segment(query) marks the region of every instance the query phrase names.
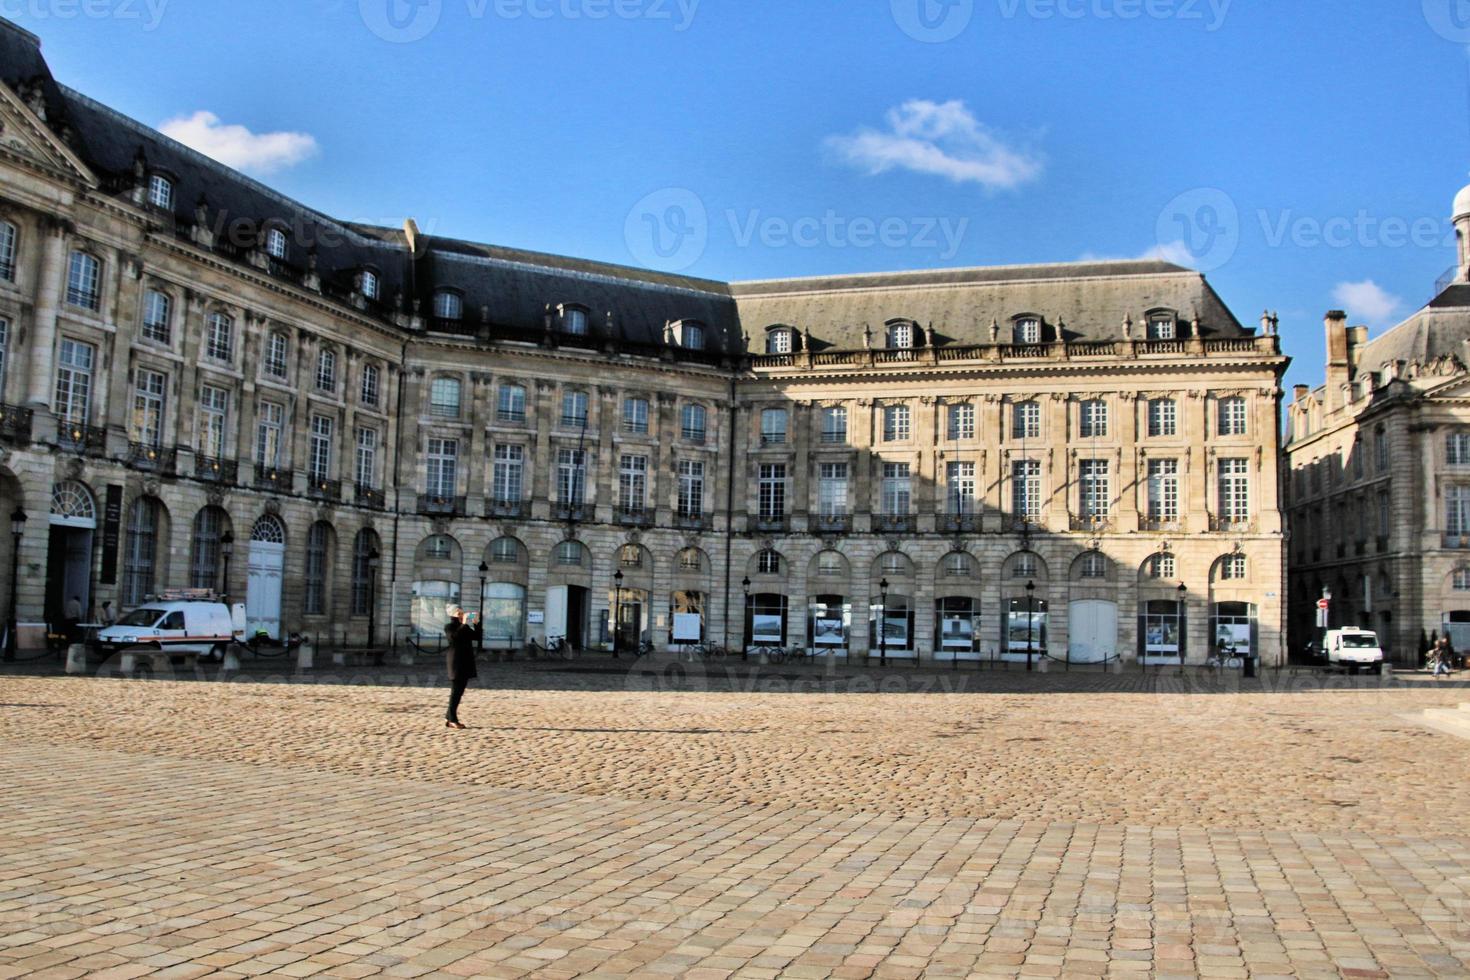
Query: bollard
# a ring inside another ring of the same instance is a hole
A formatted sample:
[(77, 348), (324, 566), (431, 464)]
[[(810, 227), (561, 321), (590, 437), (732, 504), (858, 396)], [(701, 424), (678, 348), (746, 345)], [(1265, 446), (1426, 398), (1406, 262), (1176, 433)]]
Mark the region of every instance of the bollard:
[(297, 652), (297, 668), (299, 672), (307, 672), (314, 669), (314, 647), (310, 640), (302, 643)]
[(83, 674), (87, 673), (87, 658), (86, 647), (82, 644), (72, 644), (67, 648), (65, 671), (68, 675)]
[(1117, 657), (1112, 662), (1110, 666), (1110, 672), (1114, 674), (1122, 674), (1124, 671), (1124, 665), (1121, 657)]
[(240, 669), (240, 662), (237, 653), (232, 649), (228, 649), (223, 657), (222, 672), (238, 672)]
[(119, 662), (119, 673), (124, 676), (129, 676), (135, 673), (137, 668), (137, 657), (136, 653), (126, 652), (120, 655)]
[(1047, 673), (1049, 670), (1049, 661), (1047, 657), (1042, 656), (1036, 666), (1036, 671), (1042, 673)]
[(339, 650), (332, 653), (332, 662), (335, 667), (347, 667), (347, 656), (345, 652)]
[(414, 654), (410, 651), (400, 652), (400, 666), (410, 667), (414, 666), (415, 662)]

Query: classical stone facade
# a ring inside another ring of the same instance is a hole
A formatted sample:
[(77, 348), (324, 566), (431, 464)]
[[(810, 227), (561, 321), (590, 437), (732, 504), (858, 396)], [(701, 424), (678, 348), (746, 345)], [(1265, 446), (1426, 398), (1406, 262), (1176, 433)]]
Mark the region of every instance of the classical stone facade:
[(734, 646), (781, 643), (839, 657), (1202, 661), (1216, 653), (1283, 655), (1283, 537), (1277, 486), (1282, 358), (1273, 318), (1245, 329), (1200, 275), (1160, 262), (1091, 263), (726, 284), (497, 247), (331, 220), (53, 82), (34, 37), (0, 24), (0, 313), (4, 358), (0, 507), (27, 512), (18, 559), (20, 621), (57, 619), (68, 596), (130, 608), (164, 587), (213, 587), (245, 599), (253, 626), (376, 641), (439, 629), (446, 603), (484, 607), (492, 646), (563, 636), (584, 647), (706, 638)]
[(1298, 385), (1288, 414), (1284, 461), (1289, 475), (1291, 636), (1294, 649), (1318, 639), (1316, 602), (1330, 595), (1330, 625), (1376, 628), (1398, 664), (1416, 665), (1431, 636), (1448, 632), (1459, 649), (1470, 648), (1470, 352), (1470, 192), (1469, 187), (1455, 199), (1454, 219), (1460, 244), (1459, 264), (1437, 285), (1435, 299), (1404, 322), (1370, 340), (1367, 327), (1348, 325), (1346, 313), (1331, 311), (1326, 317), (1326, 385), (1316, 389)]

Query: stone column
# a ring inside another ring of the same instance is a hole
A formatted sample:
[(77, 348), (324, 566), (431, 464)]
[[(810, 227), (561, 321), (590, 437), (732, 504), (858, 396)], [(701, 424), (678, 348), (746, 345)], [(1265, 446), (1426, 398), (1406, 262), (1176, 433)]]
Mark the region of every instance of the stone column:
[(791, 432), (794, 455), (791, 465), (791, 491), (790, 508), (792, 532), (803, 533), (808, 529), (809, 514), (814, 510), (810, 498), (812, 484), (810, 444), (810, 433), (812, 421), (812, 413), (810, 404), (789, 402)]
[(30, 357), (29, 380), (26, 403), (29, 407), (43, 411), (50, 409), (52, 399), (57, 320), (60, 303), (67, 237), (70, 229), (69, 223), (49, 218), (40, 223), (44, 240), (29, 353)]
[(850, 506), (853, 517), (852, 527), (855, 532), (864, 533), (872, 528), (872, 515), (876, 509), (873, 497), (873, 476), (875, 467), (879, 465), (873, 451), (874, 425), (876, 402), (870, 398), (851, 403), (848, 436), (854, 451), (854, 459), (850, 497)]
[(551, 440), (551, 430), (554, 423), (552, 401), (554, 387), (550, 381), (538, 380), (528, 383), (527, 395), (529, 419), (535, 427), (530, 465), (531, 471), (533, 518), (546, 519), (550, 517), (555, 500), (557, 459)]

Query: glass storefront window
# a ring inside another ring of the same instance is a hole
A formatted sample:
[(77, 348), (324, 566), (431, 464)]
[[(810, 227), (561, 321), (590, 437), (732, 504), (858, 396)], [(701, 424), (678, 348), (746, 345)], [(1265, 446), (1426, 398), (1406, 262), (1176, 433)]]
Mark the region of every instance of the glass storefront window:
[(1180, 603), (1172, 600), (1152, 600), (1143, 604), (1140, 620), (1140, 639), (1142, 646), (1142, 655), (1146, 658), (1181, 659), (1184, 648), (1183, 636), (1184, 620)]
[(445, 627), (449, 620), (448, 607), (459, 604), (460, 588), (458, 583), (443, 581), (420, 581), (413, 584), (411, 615), (411, 628), (414, 636), (423, 640), (443, 639)]
[(785, 646), (787, 598), (784, 594), (754, 594), (749, 597), (747, 608), (747, 646)]
[(1251, 603), (1227, 602), (1215, 604), (1211, 634), (1214, 654), (1223, 658), (1255, 656), (1257, 643), (1256, 610)]
[(484, 642), (488, 647), (499, 644), (516, 645), (524, 642), (524, 627), (526, 616), (526, 588), (508, 583), (489, 583), (485, 586), (483, 616), (482, 620)]
[[(870, 655), (881, 654), (886, 647), (887, 654), (904, 653), (913, 649), (915, 616), (908, 597), (889, 594), (885, 605), (881, 602), (874, 602), (870, 608)], [(881, 616), (884, 622), (884, 635), (880, 641), (878, 624)]]
[(968, 597), (947, 597), (936, 600), (936, 633), (935, 656), (936, 660), (975, 659), (981, 651), (980, 639), (982, 634), (978, 603)]
[(818, 597), (809, 605), (808, 628), (808, 647), (818, 654), (846, 655), (849, 647), (851, 628), (851, 606), (843, 596), (823, 595)]
[(1048, 604), (1046, 600), (1022, 598), (1012, 598), (1008, 606), (1005, 640), (1005, 649), (1009, 655), (1034, 656), (1043, 654), (1047, 648)]

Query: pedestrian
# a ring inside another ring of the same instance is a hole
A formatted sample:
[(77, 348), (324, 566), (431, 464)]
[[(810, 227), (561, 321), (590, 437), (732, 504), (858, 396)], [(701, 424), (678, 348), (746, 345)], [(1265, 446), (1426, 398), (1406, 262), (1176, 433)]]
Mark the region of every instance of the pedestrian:
[(1448, 645), (1446, 639), (1440, 638), (1435, 641), (1428, 653), (1428, 660), (1432, 668), (1435, 679), (1442, 674), (1448, 676), (1451, 672), (1450, 655), (1448, 651)]
[(116, 617), (111, 607), (111, 601), (104, 601), (101, 606), (101, 610), (99, 616), (99, 624), (104, 629), (115, 624)]
[(463, 730), (467, 727), (459, 721), (458, 708), (469, 681), (477, 676), (476, 652), (481, 626), (459, 607), (449, 607), (450, 620), (445, 629), (448, 645), (446, 653), (446, 666), (451, 685), (451, 694), (446, 717), (446, 728)]
[(77, 643), (81, 640), (80, 626), (82, 619), (82, 604), (79, 596), (74, 595), (65, 603), (65, 632), (69, 643)]

